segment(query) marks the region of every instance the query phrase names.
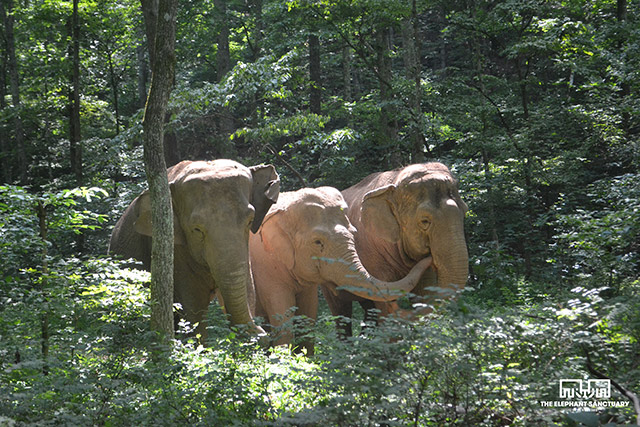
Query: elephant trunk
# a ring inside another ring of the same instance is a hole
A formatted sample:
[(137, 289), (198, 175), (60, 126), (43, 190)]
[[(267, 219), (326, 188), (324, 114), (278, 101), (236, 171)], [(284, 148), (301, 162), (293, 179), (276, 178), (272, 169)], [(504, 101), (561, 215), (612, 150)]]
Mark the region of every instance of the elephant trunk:
[(235, 325), (240, 324), (246, 324), (252, 321), (249, 312), (247, 294), (247, 286), (249, 278), (247, 272), (249, 268), (247, 262), (225, 268), (226, 271), (220, 271), (220, 280), (216, 280), (217, 285), (223, 299), (226, 312), (230, 315), (231, 323)]
[(448, 247), (443, 251), (437, 248), (432, 248), (433, 263), (437, 273), (437, 286), (425, 289), (428, 293), (433, 295), (437, 298), (448, 298), (455, 297), (457, 293), (464, 287), (467, 281), (469, 271), (467, 247), (463, 237), (448, 243)]
[(237, 253), (238, 257), (231, 254), (225, 254), (225, 256), (215, 257), (216, 262), (208, 262), (219, 292), (222, 297), (225, 312), (230, 315), (231, 324), (236, 325), (245, 324), (249, 326), (251, 331), (260, 334), (265, 333), (262, 329), (254, 324), (250, 309), (247, 290), (253, 285), (248, 257)]
[(322, 260), (330, 265), (328, 274), (323, 275), (338, 287), (345, 287), (346, 290), (355, 295), (370, 300), (388, 302), (396, 300), (404, 293), (410, 292), (418, 283), (422, 275), (431, 264), (431, 257), (426, 258), (417, 263), (405, 277), (399, 280), (392, 282), (383, 281), (371, 276), (361, 263), (358, 257), (352, 255), (351, 257), (335, 260)]

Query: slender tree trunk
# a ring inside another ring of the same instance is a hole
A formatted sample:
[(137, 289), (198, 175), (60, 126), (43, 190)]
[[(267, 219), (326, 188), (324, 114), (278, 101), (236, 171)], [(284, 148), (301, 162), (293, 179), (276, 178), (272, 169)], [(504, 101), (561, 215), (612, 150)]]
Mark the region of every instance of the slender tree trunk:
[[(529, 118), (529, 97), (528, 92), (527, 81), (529, 70), (528, 59), (520, 57), (516, 59), (515, 64), (519, 80), (519, 84), (521, 99), (521, 103), (523, 110), (523, 117), (526, 122)], [(524, 61), (524, 66), (525, 68), (523, 72), (521, 65)]]
[[(487, 185), (488, 207), (489, 213), (488, 218), (488, 222), (491, 236), (490, 236), (496, 250), (499, 248), (499, 239), (496, 224), (496, 220), (494, 204), (495, 197), (491, 184)], [(490, 183), (492, 179), (492, 175), (489, 158), (486, 147), (481, 148), (486, 182)], [(483, 133), (484, 135), (484, 128)]]
[(226, 0), (214, 0), (214, 7), (216, 12), (216, 16), (219, 24), (220, 31), (217, 38), (217, 49), (216, 64), (217, 80), (218, 82), (222, 81), (225, 76), (230, 69), (229, 31)]
[[(627, 0), (617, 0), (616, 16), (619, 23), (622, 24), (627, 20)], [(630, 127), (631, 117), (629, 112), (625, 110), (622, 114), (622, 126), (626, 131), (627, 134), (629, 134)], [(628, 97), (631, 93), (631, 85), (629, 81), (621, 81), (621, 90), (620, 94), (622, 98)], [(624, 37), (620, 37), (618, 41), (618, 50), (623, 51), (625, 45), (628, 41)], [(623, 30), (621, 33), (622, 34), (626, 33)]]
[(411, 119), (409, 132), (411, 144), (410, 150), (413, 164), (425, 161), (424, 150), (426, 142), (421, 127), (422, 120), (421, 97), (421, 67), (419, 54), (420, 50), (419, 41), (419, 34), (416, 0), (412, 0), (412, 13), (410, 19), (405, 20), (402, 26), (402, 32), (404, 52), (404, 61), (407, 77), (412, 83), (414, 87), (409, 99)]
[[(80, 187), (83, 183), (83, 169), (80, 112), (80, 62), (79, 53), (80, 47), (79, 43), (80, 31), (78, 11), (78, 6), (79, 0), (73, 0), (73, 8), (69, 30), (71, 38), (71, 43), (69, 47), (69, 53), (72, 60), (71, 67), (71, 90), (69, 94), (69, 151), (71, 168), (75, 178), (76, 185)], [(84, 233), (80, 233), (75, 236), (76, 250), (79, 254), (84, 251), (85, 241), (85, 237)]]
[(533, 273), (533, 255), (532, 248), (534, 248), (537, 241), (538, 237), (534, 235), (534, 231), (538, 228), (535, 224), (536, 222), (536, 213), (535, 190), (532, 178), (532, 163), (528, 154), (524, 154), (523, 166), (525, 182), (525, 205), (527, 213), (526, 217), (528, 230), (530, 230), (526, 235), (522, 237), (524, 245), (523, 250), (523, 255), (525, 267), (525, 276), (527, 279), (531, 277)]
[[(4, 183), (10, 183), (12, 178), (11, 157), (12, 157), (7, 138), (7, 134), (4, 129), (0, 129), (0, 154), (2, 170), (2, 179)], [(6, 95), (6, 67), (7, 63), (6, 58), (6, 51), (5, 49), (1, 58), (0, 71), (0, 111), (4, 111), (6, 107), (6, 103), (5, 99)]]
[(361, 72), (356, 63), (355, 65), (352, 69), (352, 76), (353, 80), (352, 89), (352, 99), (355, 100), (360, 99), (360, 98), (362, 91), (362, 85), (360, 75)]
[(255, 24), (254, 35), (255, 33), (252, 51), (252, 60), (255, 62), (260, 57), (261, 51), (263, 27), (263, 0), (252, 0), (252, 14), (254, 17)]
[(3, 10), (5, 37), (11, 94), (13, 106), (16, 112), (14, 118), (14, 132), (15, 144), (18, 155), (18, 161), (20, 180), (20, 184), (26, 184), (27, 178), (27, 157), (24, 143), (23, 128), (23, 124), (21, 114), (21, 108), (18, 67), (15, 50), (14, 28), (13, 5), (13, 0), (2, 0), (0, 3)]
[[(222, 82), (231, 68), (229, 41), (229, 34), (230, 36), (228, 21), (226, 0), (214, 0), (214, 5), (220, 30), (217, 40), (216, 72), (218, 82)], [(223, 148), (221, 154), (226, 157), (232, 157), (236, 156), (235, 147), (229, 137), (234, 132), (233, 117), (229, 109), (223, 106), (220, 111), (220, 119), (219, 124), (222, 137), (222, 144)]]
[(39, 288), (43, 302), (42, 305), (42, 311), (40, 315), (41, 337), (41, 350), (44, 363), (43, 366), (43, 374), (47, 375), (49, 371), (47, 360), (48, 359), (50, 344), (49, 339), (50, 335), (49, 330), (49, 319), (48, 298), (46, 297), (47, 287), (47, 278), (49, 273), (48, 266), (48, 227), (46, 206), (42, 201), (38, 201), (36, 208), (39, 221), (39, 225), (40, 237), (43, 242), (42, 257), (42, 276), (39, 284)]
[(390, 167), (400, 166), (402, 162), (395, 149), (395, 144), (397, 140), (397, 131), (398, 129), (395, 108), (392, 107), (393, 96), (391, 84), (392, 78), (392, 63), (390, 55), (390, 47), (391, 33), (387, 27), (378, 31), (376, 35), (377, 48), (378, 77), (380, 90), (381, 114), (381, 121), (380, 119), (382, 143), (391, 147)]
[[(152, 301), (151, 328), (165, 337), (172, 338), (174, 334), (173, 325), (173, 242), (174, 238), (171, 196), (167, 177), (163, 146), (163, 132), (165, 115), (175, 75), (175, 32), (177, 12), (177, 0), (159, 0), (157, 3), (152, 0), (141, 0), (144, 14), (146, 28), (156, 35), (153, 44), (148, 47), (154, 59), (152, 63), (152, 80), (143, 120), (144, 142), (144, 160), (151, 199), (152, 219), (151, 295)], [(152, 22), (146, 22), (155, 16), (162, 18)], [(147, 10), (155, 4), (157, 5), (157, 10)]]
[(344, 46), (342, 51), (343, 63), (343, 76), (344, 94), (344, 98), (346, 102), (352, 101), (353, 97), (352, 82), (352, 57), (351, 48), (348, 46)]
[(113, 93), (114, 111), (116, 124), (116, 135), (120, 133), (120, 125), (119, 108), (118, 79), (115, 73), (113, 65), (113, 54), (109, 47), (108, 58), (108, 64), (111, 88)]
[(80, 124), (80, 78), (79, 41), (78, 0), (73, 0), (73, 11), (70, 25), (71, 41), (70, 51), (72, 60), (72, 71), (71, 76), (72, 90), (70, 94), (70, 155), (71, 167), (74, 174), (77, 185), (82, 185), (83, 178), (82, 161), (81, 129)]
[(146, 103), (147, 97), (147, 77), (148, 69), (146, 60), (145, 55), (144, 46), (141, 44), (136, 47), (138, 68), (137, 84), (138, 98), (138, 104), (139, 108), (144, 108)]
[(321, 114), (321, 70), (320, 47), (320, 40), (317, 34), (311, 33), (309, 36), (309, 62), (310, 84), (310, 112), (317, 114)]
[(618, 21), (622, 21), (626, 20), (627, 16), (627, 0), (617, 0), (616, 16)]
[(154, 71), (155, 55), (156, 31), (158, 19), (159, 0), (141, 0), (142, 9), (145, 27), (145, 33), (147, 41), (147, 51), (149, 55), (149, 62), (151, 70)]

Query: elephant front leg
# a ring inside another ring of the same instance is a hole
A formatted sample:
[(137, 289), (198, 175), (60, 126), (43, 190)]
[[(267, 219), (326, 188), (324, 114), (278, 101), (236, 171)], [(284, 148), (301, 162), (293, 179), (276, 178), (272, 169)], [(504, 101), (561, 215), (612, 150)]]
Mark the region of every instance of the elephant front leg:
[(337, 295), (330, 287), (336, 288), (334, 284), (330, 284), (321, 286), (323, 295), (331, 311), (334, 316), (340, 316), (341, 318), (337, 320), (339, 334), (343, 337), (351, 337), (353, 333), (352, 328), (353, 311), (352, 300), (349, 294), (343, 291), (335, 291), (339, 293)]
[(302, 317), (301, 321), (304, 322), (298, 329), (303, 331), (305, 334), (300, 341), (299, 347), (306, 349), (307, 356), (313, 356), (314, 352), (314, 341), (313, 334), (309, 334), (314, 326), (317, 318), (318, 306), (318, 285), (314, 285), (305, 288), (304, 290), (296, 295), (296, 304), (298, 308), (296, 314)]
[(184, 298), (178, 299), (178, 302), (182, 305), (182, 309), (180, 315), (188, 322), (192, 325), (197, 325), (194, 331), (195, 336), (199, 335), (201, 343), (205, 343), (207, 336), (207, 327), (206, 316), (210, 300), (208, 294), (201, 299), (194, 295), (189, 295)]
[(206, 317), (211, 299), (211, 293), (208, 288), (202, 286), (200, 279), (191, 273), (184, 270), (181, 265), (175, 267), (174, 282), (174, 300), (182, 306), (182, 309), (177, 313), (177, 317), (184, 319), (192, 325), (196, 325), (195, 330), (188, 335), (200, 335), (200, 343), (205, 343), (207, 336), (207, 326)]
[(281, 345), (289, 345), (293, 340), (293, 332), (291, 322), (296, 301), (295, 294), (291, 291), (282, 287), (273, 287), (262, 292), (258, 291), (258, 296), (260, 301), (260, 305), (264, 308), (271, 326), (272, 334), (271, 344), (274, 346)]

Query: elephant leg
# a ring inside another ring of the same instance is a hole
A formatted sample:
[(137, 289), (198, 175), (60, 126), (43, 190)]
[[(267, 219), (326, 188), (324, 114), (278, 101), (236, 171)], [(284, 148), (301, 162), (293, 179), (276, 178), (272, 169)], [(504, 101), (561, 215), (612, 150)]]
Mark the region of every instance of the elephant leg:
[[(306, 319), (302, 319), (303, 322), (308, 323), (308, 325), (303, 325), (303, 332), (314, 325), (317, 318), (318, 306), (318, 285), (315, 286), (311, 286), (305, 289), (296, 296), (296, 302), (298, 309), (296, 314), (306, 317)], [(314, 340), (312, 336), (305, 336), (300, 342), (300, 347), (306, 349), (307, 356), (313, 356), (314, 352)]]
[[(365, 328), (374, 323), (377, 324), (379, 320), (379, 314), (374, 310), (379, 309), (378, 304), (372, 301), (368, 300), (362, 300), (358, 302), (362, 308), (364, 312), (364, 316), (363, 323)], [(382, 305), (387, 305), (383, 303)]]
[(348, 298), (340, 298), (340, 295), (336, 295), (327, 287), (331, 285), (321, 287), (324, 297), (331, 311), (334, 316), (340, 316), (345, 319), (338, 319), (338, 325), (337, 325), (339, 334), (343, 337), (348, 337), (352, 336), (352, 326), (353, 312), (352, 301)]
[(181, 299), (182, 309), (184, 317), (190, 324), (194, 325), (197, 323), (195, 334), (201, 336), (201, 341), (204, 342), (207, 337), (206, 326), (207, 328), (206, 315), (208, 310), (210, 299), (208, 293), (203, 297), (199, 298), (196, 294), (187, 295), (183, 295)]
[(293, 332), (290, 325), (287, 324), (293, 316), (293, 308), (296, 303), (295, 294), (284, 286), (270, 289), (265, 292), (258, 292), (260, 303), (266, 312), (270, 324), (274, 335), (272, 339), (272, 345), (286, 345), (291, 343), (293, 339)]
[(204, 285), (213, 281), (209, 278), (203, 278), (202, 274), (199, 274), (192, 269), (184, 262), (181, 251), (175, 250), (176, 260), (174, 267), (174, 300), (182, 305), (180, 316), (193, 325), (197, 323), (195, 334), (201, 336), (201, 342), (204, 343), (207, 337), (206, 324), (206, 316), (212, 296), (212, 292), (208, 286)]

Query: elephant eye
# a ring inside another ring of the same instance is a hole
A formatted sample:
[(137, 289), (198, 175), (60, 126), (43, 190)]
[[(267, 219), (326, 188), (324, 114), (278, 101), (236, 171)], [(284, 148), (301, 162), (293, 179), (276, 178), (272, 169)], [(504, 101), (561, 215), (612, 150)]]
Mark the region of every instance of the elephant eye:
[(200, 240), (204, 240), (205, 235), (201, 228), (199, 227), (194, 227), (192, 231), (194, 237)]
[(315, 240), (314, 240), (313, 244), (321, 249), (325, 248), (324, 247), (324, 245), (322, 241), (318, 239), (317, 239)]
[(420, 221), (420, 227), (425, 230), (429, 228), (431, 224), (431, 221), (428, 219), (425, 218)]

